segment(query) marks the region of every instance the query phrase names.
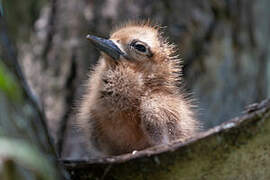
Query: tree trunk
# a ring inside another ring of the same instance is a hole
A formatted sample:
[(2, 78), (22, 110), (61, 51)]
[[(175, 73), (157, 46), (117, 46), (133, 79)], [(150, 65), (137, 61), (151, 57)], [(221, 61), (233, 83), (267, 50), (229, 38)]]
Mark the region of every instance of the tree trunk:
[(29, 180), (33, 179), (48, 180), (52, 180), (59, 179), (61, 170), (57, 163), (56, 156), (48, 131), (43, 113), (40, 108), (37, 100), (32, 93), (25, 81), (18, 62), (14, 46), (11, 43), (7, 33), (4, 19), (0, 16), (0, 80), (0, 180), (8, 180), (25, 179)]

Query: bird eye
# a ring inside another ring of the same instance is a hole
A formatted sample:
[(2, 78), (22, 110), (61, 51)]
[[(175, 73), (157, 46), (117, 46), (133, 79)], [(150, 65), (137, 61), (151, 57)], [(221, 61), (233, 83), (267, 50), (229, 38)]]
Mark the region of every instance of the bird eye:
[(153, 53), (152, 53), (150, 48), (146, 43), (136, 39), (134, 40), (130, 43), (130, 46), (137, 51), (137, 53), (142, 54), (145, 56), (150, 57), (154, 56), (153, 55)]
[(146, 52), (146, 47), (144, 45), (140, 44), (137, 44), (133, 47), (136, 49), (141, 52)]

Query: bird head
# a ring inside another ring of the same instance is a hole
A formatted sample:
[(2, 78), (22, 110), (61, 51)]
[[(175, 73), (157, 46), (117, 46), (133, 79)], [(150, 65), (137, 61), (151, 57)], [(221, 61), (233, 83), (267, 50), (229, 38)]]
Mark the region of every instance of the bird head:
[(176, 57), (172, 54), (174, 54), (174, 46), (166, 41), (163, 37), (159, 27), (151, 25), (149, 22), (143, 23), (131, 23), (124, 25), (112, 32), (110, 38), (106, 39), (91, 35), (87, 35), (87, 39), (91, 41), (96, 48), (104, 53), (103, 56), (110, 61), (117, 62), (125, 60), (136, 64), (161, 64)]

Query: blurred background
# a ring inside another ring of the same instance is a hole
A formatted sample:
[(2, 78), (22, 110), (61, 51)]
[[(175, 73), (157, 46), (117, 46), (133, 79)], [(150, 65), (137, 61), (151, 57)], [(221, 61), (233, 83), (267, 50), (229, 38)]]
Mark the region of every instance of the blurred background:
[(183, 76), (186, 88), (194, 99), (198, 107), (198, 116), (203, 125), (205, 130), (232, 118), (240, 114), (248, 104), (257, 102), (270, 96), (270, 1), (266, 0), (157, 0), (32, 0), (25, 1), (16, 0), (4, 0), (3, 4), (9, 33), (17, 47), (18, 58), (28, 81), (44, 108), (50, 132), (53, 136), (59, 152), (64, 157), (79, 157), (84, 155), (81, 145), (81, 139), (73, 125), (75, 108), (84, 90), (83, 83), (86, 79), (91, 65), (95, 64), (99, 56), (99, 52), (94, 49), (84, 37), (89, 33), (103, 37), (108, 37), (112, 28), (129, 20), (148, 19), (164, 27), (165, 35), (178, 46), (183, 65)]

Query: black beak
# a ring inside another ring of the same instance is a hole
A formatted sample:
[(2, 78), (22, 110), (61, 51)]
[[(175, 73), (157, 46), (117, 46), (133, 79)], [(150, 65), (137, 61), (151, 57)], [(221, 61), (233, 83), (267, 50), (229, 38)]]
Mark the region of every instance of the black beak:
[(109, 56), (115, 60), (118, 60), (122, 54), (123, 56), (124, 54), (113, 41), (106, 39), (105, 39), (91, 35), (87, 35), (86, 38), (91, 41), (91, 42), (98, 50), (103, 52), (107, 54)]

